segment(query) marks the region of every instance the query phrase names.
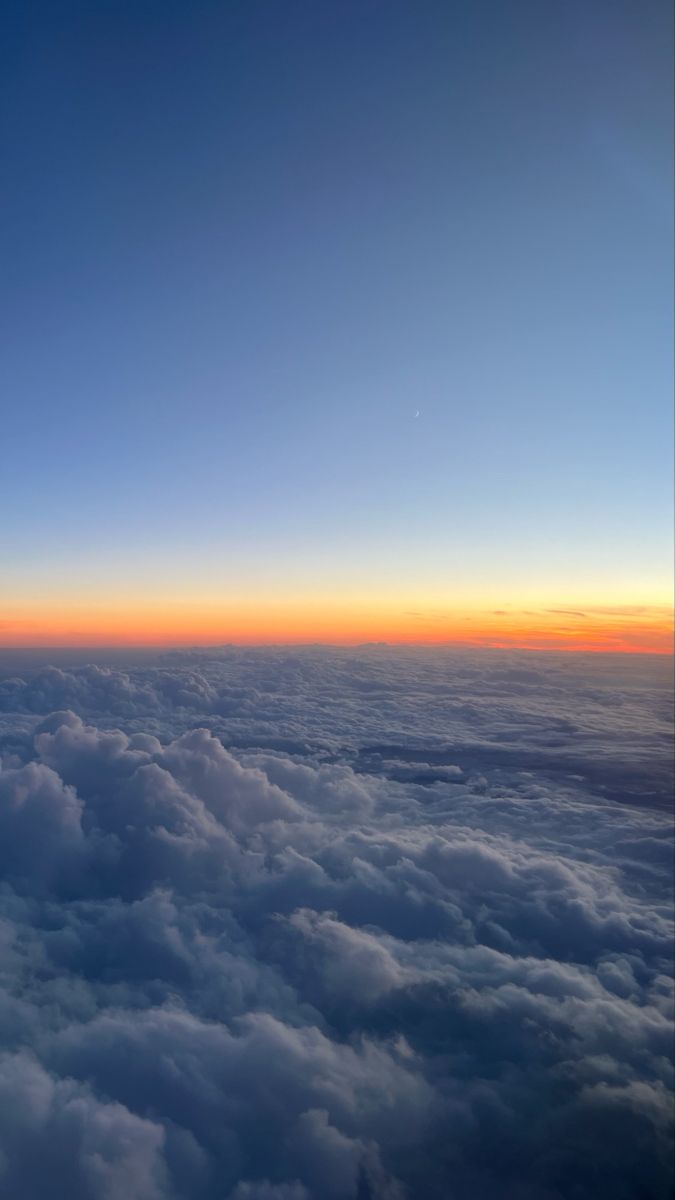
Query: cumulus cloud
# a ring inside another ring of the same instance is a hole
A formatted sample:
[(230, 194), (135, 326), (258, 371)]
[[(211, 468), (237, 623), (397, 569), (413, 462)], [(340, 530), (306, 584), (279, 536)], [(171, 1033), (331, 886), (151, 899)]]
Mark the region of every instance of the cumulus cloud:
[(365, 651), (228, 651), (139, 663), (38, 669), (0, 679), (3, 761), (0, 773), (0, 1080), (0, 1195), (36, 1200), (55, 1194), (88, 1200), (523, 1200), (659, 1200), (669, 1194), (672, 1084), (671, 827), (663, 807), (667, 705), (658, 665), (583, 662), (552, 656), (426, 655), (375, 648)]
[(135, 1115), (119, 1103), (102, 1102), (88, 1088), (70, 1079), (54, 1079), (30, 1055), (5, 1055), (0, 1062), (0, 1132), (3, 1148), (0, 1179), (4, 1194), (16, 1196), (58, 1194), (73, 1197), (99, 1196), (108, 1200), (161, 1200), (171, 1183), (162, 1154), (166, 1135), (161, 1125)]

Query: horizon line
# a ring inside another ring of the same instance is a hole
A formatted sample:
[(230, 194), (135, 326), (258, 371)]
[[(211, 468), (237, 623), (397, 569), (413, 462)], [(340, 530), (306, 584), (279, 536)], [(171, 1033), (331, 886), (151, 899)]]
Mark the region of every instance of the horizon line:
[(675, 657), (675, 645), (670, 648), (631, 646), (610, 646), (586, 643), (549, 644), (545, 642), (535, 644), (517, 641), (493, 641), (473, 639), (403, 640), (372, 639), (344, 640), (325, 640), (321, 639), (252, 641), (240, 639), (206, 643), (190, 641), (142, 642), (132, 641), (24, 643), (0, 643), (0, 654), (43, 653), (74, 651), (82, 652), (133, 651), (144, 651), (160, 653), (168, 651), (203, 651), (284, 649), (291, 650), (314, 649), (430, 649), (449, 648), (494, 651), (518, 651), (530, 653), (581, 654), (659, 657)]

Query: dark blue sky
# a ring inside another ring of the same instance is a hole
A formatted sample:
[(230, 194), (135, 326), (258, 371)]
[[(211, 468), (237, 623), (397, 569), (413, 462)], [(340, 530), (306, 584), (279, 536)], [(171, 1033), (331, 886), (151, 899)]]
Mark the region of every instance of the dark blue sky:
[(211, 593), (260, 581), (285, 590), (352, 586), (374, 594), (398, 586), (411, 571), (426, 593), (521, 595), (524, 591), (631, 599), (662, 596), (669, 568), (671, 240), (671, 10), (665, 0), (465, 2), (97, 2), (5, 3), (2, 8), (2, 279), (3, 511), (0, 555), (10, 563), (9, 597), (57, 586), (134, 594), (157, 584)]

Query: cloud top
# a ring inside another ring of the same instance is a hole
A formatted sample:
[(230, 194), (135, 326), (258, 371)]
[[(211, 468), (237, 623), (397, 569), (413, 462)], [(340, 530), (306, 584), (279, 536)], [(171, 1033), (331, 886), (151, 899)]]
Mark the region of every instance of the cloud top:
[[(646, 765), (668, 720), (659, 678), (549, 670), (545, 659), (428, 659), (372, 650), (362, 655), (242, 653), (149, 666), (53, 669), (0, 682), (5, 711), (0, 779), (0, 1034), (0, 1193), (35, 1200), (57, 1193), (87, 1200), (479, 1200), (497, 1195), (523, 1200), (665, 1198), (670, 1181), (672, 1030), (670, 863), (672, 832), (659, 790), (660, 770)], [(616, 761), (633, 764), (632, 789), (613, 796)]]

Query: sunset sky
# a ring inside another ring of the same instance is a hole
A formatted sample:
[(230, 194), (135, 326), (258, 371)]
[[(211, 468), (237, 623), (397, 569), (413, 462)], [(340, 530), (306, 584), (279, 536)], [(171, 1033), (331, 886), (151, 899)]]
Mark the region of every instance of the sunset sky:
[(1, 153), (9, 186), (1, 196), (1, 301), (0, 645), (247, 642), (460, 641), (556, 648), (669, 651), (672, 581), (671, 12), (661, 0), (478, 4), (472, 0), (267, 3), (157, 0), (12, 2), (3, 39)]

